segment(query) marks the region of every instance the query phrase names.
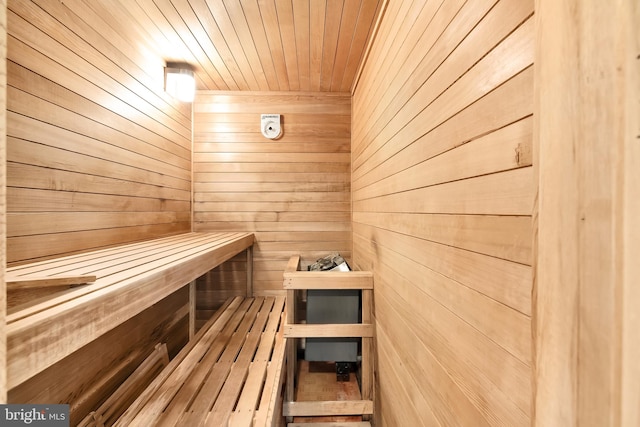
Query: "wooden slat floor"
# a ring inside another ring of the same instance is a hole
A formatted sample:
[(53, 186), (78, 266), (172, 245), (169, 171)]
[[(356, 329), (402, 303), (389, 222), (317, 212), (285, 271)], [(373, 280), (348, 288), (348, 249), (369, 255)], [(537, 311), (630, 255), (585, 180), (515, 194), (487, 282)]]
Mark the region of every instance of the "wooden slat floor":
[(116, 423), (115, 427), (146, 426), (156, 425), (171, 426), (226, 425), (240, 426), (257, 425), (272, 425), (266, 421), (278, 403), (274, 399), (283, 386), (279, 380), (284, 358), (284, 342), (280, 333), (284, 306), (284, 296), (279, 297), (231, 298), (171, 362)]

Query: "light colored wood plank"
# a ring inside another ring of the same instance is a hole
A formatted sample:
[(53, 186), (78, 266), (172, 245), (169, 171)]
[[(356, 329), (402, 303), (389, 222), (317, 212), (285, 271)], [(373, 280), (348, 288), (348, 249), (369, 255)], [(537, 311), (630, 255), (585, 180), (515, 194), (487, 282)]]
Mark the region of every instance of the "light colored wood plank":
[(197, 303), (196, 298), (196, 280), (189, 282), (189, 339), (191, 340), (195, 336), (196, 330), (196, 307)]
[(58, 191), (50, 191), (38, 189), (21, 188), (9, 187), (7, 191), (7, 198), (10, 202), (12, 211), (33, 212), (48, 211), (52, 212), (79, 211), (89, 211), (108, 212), (113, 211), (128, 212), (189, 211), (189, 201), (168, 200), (162, 201), (158, 199), (110, 195), (106, 197), (98, 194)]
[(246, 249), (246, 297), (253, 297), (253, 246)]
[[(246, 310), (249, 303), (238, 297), (229, 299), (198, 332), (193, 340), (189, 341), (169, 364), (144, 391), (119, 419), (116, 425), (129, 426), (137, 416), (153, 420), (168, 404), (178, 391), (175, 387), (173, 389), (165, 383), (171, 377), (173, 382), (184, 382), (195, 368), (198, 360), (208, 353), (212, 342), (223, 330), (229, 319), (233, 317), (237, 309)], [(231, 320), (230, 324), (236, 324), (235, 320)]]
[(310, 64), (311, 60), (310, 55), (310, 39), (311, 35), (310, 22), (310, 2), (292, 2), (292, 6), (294, 26), (296, 52), (298, 76), (300, 90), (310, 90)]
[(394, 214), (367, 212), (354, 212), (354, 221), (383, 229), (391, 230), (435, 242), (481, 253), (488, 255), (529, 265), (531, 262), (531, 221), (529, 217), (499, 216), (469, 216), (426, 214)]
[[(637, 100), (639, 92), (638, 65), (640, 15), (637, 4), (631, 1), (605, 5), (595, 2), (570, 2), (560, 7), (556, 4), (537, 1), (536, 100), (535, 108), (534, 163), (538, 165), (537, 249), (534, 294), (536, 366), (535, 415), (532, 425), (539, 426), (554, 424), (573, 425), (605, 424), (631, 426), (638, 424), (640, 417), (637, 403), (640, 392), (636, 359), (640, 353), (637, 339), (638, 317), (625, 311), (638, 301), (637, 281), (638, 213), (639, 110)], [(564, 140), (567, 144), (555, 146), (551, 140)]]
[(533, 201), (533, 192), (531, 184), (533, 180), (532, 167), (527, 167), (489, 175), (420, 188), (399, 193), (384, 195), (371, 199), (354, 201), (353, 210), (360, 211), (463, 214), (496, 215), (529, 215), (532, 209)]
[(371, 401), (360, 400), (358, 401), (333, 401), (311, 402), (285, 402), (283, 412), (285, 416), (321, 416), (344, 415), (360, 415), (367, 414), (369, 415), (373, 413), (373, 405)]
[[(273, 61), (277, 76), (280, 90), (290, 90), (289, 76), (288, 72), (284, 47), (282, 40), (282, 33), (279, 26), (278, 13), (273, 0), (265, 0), (267, 1), (258, 2), (259, 10), (261, 16), (268, 45), (268, 51)], [(291, 78), (295, 78), (292, 74)]]
[[(286, 339), (286, 347), (287, 360), (286, 371), (287, 377), (285, 387), (285, 402), (293, 402), (295, 398), (295, 389), (297, 366), (297, 341), (294, 339)], [(297, 294), (295, 290), (291, 289), (286, 292), (287, 297), (286, 314), (287, 322), (285, 326), (296, 323), (297, 319), (296, 312), (297, 299)], [(290, 257), (284, 270), (284, 274), (295, 272), (300, 268), (300, 256), (296, 255)]]
[[(533, 129), (533, 120), (531, 116), (463, 144), (457, 147), (409, 168), (393, 176), (380, 179), (374, 173), (353, 182), (353, 189), (355, 200), (370, 198), (384, 194), (389, 194), (432, 185), (485, 175), (516, 168), (532, 165), (531, 152)], [(375, 186), (366, 185), (375, 182)]]
[(367, 422), (310, 422), (303, 423), (288, 423), (287, 426), (290, 427), (371, 427), (371, 423)]
[[(150, 128), (171, 140), (177, 136), (188, 139), (190, 133), (187, 127), (175, 127), (172, 131), (161, 123), (167, 118), (159, 115), (158, 110), (143, 98), (132, 92), (124, 95), (128, 102), (124, 102), (112, 94), (122, 90), (122, 86), (118, 87), (115, 75), (122, 70), (115, 69), (108, 59), (91, 48), (85, 49), (84, 42), (62, 27), (48, 38), (42, 29), (50, 28), (56, 25), (50, 20), (55, 19), (44, 12), (36, 6), (29, 3), (15, 3), (8, 11), (8, 19), (15, 23), (11, 28), (11, 34), (20, 41), (26, 44), (48, 52), (47, 57), (41, 57), (37, 67), (31, 69), (44, 76), (52, 77), (52, 81), (60, 80), (60, 75), (56, 78), (51, 74), (57, 68), (74, 82), (80, 93), (95, 94), (102, 92), (103, 96), (119, 107), (124, 115), (135, 116), (135, 110), (144, 112), (150, 118), (144, 121)], [(93, 63), (78, 55), (72, 48), (83, 51)], [(66, 69), (58, 64), (66, 64), (72, 69)], [(39, 27), (33, 26), (34, 22), (40, 22)], [(107, 71), (114, 73), (114, 77), (110, 76)]]
[[(249, 30), (251, 31), (252, 41), (255, 45), (265, 77), (268, 83), (269, 90), (285, 89), (286, 85), (282, 85), (280, 73), (283, 71), (277, 66), (285, 64), (282, 58), (282, 49), (280, 45), (280, 56), (276, 57), (274, 53), (275, 47), (272, 51), (267, 35), (267, 26), (270, 30), (272, 25), (276, 26), (274, 22), (267, 23), (263, 21), (267, 18), (261, 14), (260, 6), (257, 2), (242, 0), (240, 1)], [(286, 69), (283, 76), (286, 78)]]
[[(350, 97), (343, 94), (324, 95), (320, 93), (302, 92), (287, 94), (272, 92), (262, 93), (202, 92), (194, 106), (194, 113), (200, 117), (218, 117), (195, 123), (196, 149), (194, 154), (195, 230), (212, 231), (225, 224), (225, 229), (252, 230), (264, 246), (256, 245), (254, 253), (255, 260), (288, 258), (293, 252), (310, 258), (322, 256), (322, 250), (348, 252), (350, 221), (345, 203), (350, 202), (349, 156), (350, 128), (346, 119), (350, 116)], [(284, 115), (285, 135), (278, 141), (266, 141), (258, 132), (259, 114), (274, 110)], [(266, 279), (278, 268), (268, 268), (266, 263), (257, 261), (254, 273), (256, 293), (269, 292), (278, 286), (276, 280)], [(294, 21), (299, 7), (286, 2), (267, 2), (260, 5), (262, 12), (271, 4), (277, 9), (276, 21), (285, 26), (299, 24)], [(276, 234), (280, 236), (298, 236), (307, 243), (287, 247), (288, 240), (269, 237)], [(323, 239), (317, 232), (345, 232), (334, 244)], [(309, 5), (309, 10), (322, 8), (323, 0)], [(299, 67), (294, 48), (292, 57), (287, 59)], [(297, 72), (294, 79), (301, 84)]]
[(465, 286), (491, 298), (524, 314), (531, 316), (532, 271), (531, 267), (440, 244), (425, 241), (416, 237), (401, 235), (391, 232), (356, 224), (354, 228), (354, 240), (363, 251), (375, 254), (374, 244), (379, 247), (388, 248), (395, 248), (395, 252), (399, 252), (404, 256)]
[(345, 337), (373, 337), (373, 328), (371, 324), (323, 324), (319, 325), (311, 324), (291, 324), (285, 326), (285, 338), (298, 338)]
[[(7, 403), (7, 365), (6, 360), (7, 356), (5, 319), (6, 315), (6, 298), (5, 267), (0, 272), (0, 403)], [(6, 65), (7, 51), (7, 19), (6, 0), (0, 1), (0, 107), (3, 111), (6, 110), (7, 100), (7, 81), (6, 77), (7, 73)], [(6, 186), (6, 173), (0, 173), (0, 225), (0, 242), (6, 243), (6, 213), (7, 209)], [(6, 140), (7, 130), (6, 113), (0, 117), (0, 164), (6, 165), (7, 138)], [(0, 263), (5, 266), (7, 261), (7, 249), (5, 243), (0, 248)]]
[(378, 353), (378, 381), (380, 385), (379, 394), (387, 402), (389, 398), (394, 397), (399, 410), (392, 413), (394, 420), (391, 425), (442, 426), (437, 417), (435, 399), (431, 400), (424, 396), (429, 394), (429, 389), (415, 385), (416, 379), (410, 372), (393, 362), (397, 357), (400, 350), (389, 341), (381, 326), (378, 330), (378, 342), (381, 347)]
[[(390, 284), (378, 279), (375, 286), (385, 289), (376, 298), (376, 310), (379, 324), (390, 323), (405, 327), (400, 331), (394, 333), (385, 347), (394, 349), (396, 356), (386, 362), (394, 363), (398, 356), (413, 351), (406, 362), (406, 374), (416, 379), (416, 385), (406, 385), (408, 394), (420, 393), (425, 395), (417, 398), (427, 401), (442, 425), (459, 420), (475, 423), (494, 419), (509, 425), (525, 425), (530, 407), (530, 380), (528, 367), (480, 334), (476, 335), (473, 328), (455, 319), (455, 315), (434, 305), (431, 301), (421, 299), (422, 312), (432, 311), (419, 316), (412, 315), (410, 310), (415, 310), (416, 304), (408, 304), (404, 298), (398, 301), (398, 296), (387, 290)], [(462, 343), (446, 343), (443, 336), (454, 330), (469, 341)], [(454, 353), (460, 346), (467, 346), (473, 354)], [(501, 365), (486, 364), (489, 357), (502, 360)], [(432, 380), (428, 382), (420, 381), (428, 372)], [(433, 321), (433, 316), (442, 315), (442, 320)], [(377, 328), (379, 340), (381, 329)], [(429, 351), (422, 347), (429, 345)], [(405, 294), (405, 288), (399, 291)], [(458, 384), (465, 384), (464, 389)]]
[(94, 275), (80, 275), (78, 276), (53, 276), (38, 278), (12, 278), (7, 275), (6, 283), (8, 291), (22, 289), (49, 287), (70, 286), (74, 286), (86, 284), (93, 282), (98, 278)]
[[(232, 30), (238, 38), (243, 52), (247, 59), (249, 67), (247, 73), (251, 72), (254, 78), (257, 82), (256, 90), (271, 90), (278, 89), (270, 84), (274, 81), (271, 74), (267, 79), (267, 73), (264, 68), (268, 68), (271, 61), (266, 61), (262, 62), (262, 58), (257, 49), (266, 47), (256, 40), (253, 36), (247, 21), (244, 10), (239, 0), (224, 3), (226, 12), (232, 25)], [(220, 21), (220, 10), (215, 6), (208, 5), (219, 23)], [(226, 40), (234, 35), (227, 34), (225, 28), (221, 27), (225, 33)], [(234, 47), (231, 51), (238, 52)]]
[(325, 23), (322, 45), (322, 54), (320, 84), (320, 89), (326, 91), (331, 89), (331, 82), (334, 69), (334, 61), (338, 47), (340, 26), (336, 24), (341, 22), (342, 14), (345, 3), (337, 0), (327, 0)]
[(297, 56), (297, 52), (295, 44), (296, 39), (295, 32), (295, 24), (293, 12), (293, 4), (289, 2), (284, 2), (275, 0), (275, 6), (278, 23), (280, 30), (280, 37), (285, 60), (289, 86), (289, 90), (294, 91), (304, 90), (300, 84)]
[(265, 298), (263, 304), (254, 320), (250, 330), (247, 334), (241, 350), (238, 354), (228, 375), (218, 397), (212, 407), (206, 419), (227, 424), (230, 416), (236, 404), (244, 391), (245, 382), (249, 373), (249, 369), (257, 349), (262, 336), (264, 327), (270, 315), (274, 300), (273, 298)]
[(361, 318), (362, 324), (372, 324), (374, 327), (374, 336), (370, 338), (363, 337), (362, 342), (361, 357), (361, 368), (362, 372), (361, 377), (361, 395), (363, 400), (374, 400), (375, 395), (374, 390), (375, 379), (374, 375), (375, 359), (375, 338), (374, 309), (373, 302), (374, 294), (372, 289), (363, 289), (361, 296), (362, 311)]
[[(284, 297), (278, 297), (275, 302), (269, 317), (269, 321), (266, 327), (258, 349), (249, 368), (245, 386), (230, 419), (229, 426), (251, 426), (258, 406), (265, 408), (270, 405), (273, 398), (281, 392), (281, 377), (278, 373), (282, 368), (282, 361), (284, 361), (284, 344), (282, 333), (278, 331), (282, 316), (284, 305)], [(274, 363), (269, 363), (271, 358)]]
[(362, 271), (340, 272), (325, 271), (321, 272), (314, 271), (296, 272), (289, 272), (285, 271), (283, 285), (285, 289), (373, 289), (373, 276), (371, 272)]
[[(429, 17), (435, 13), (439, 4), (432, 4), (423, 10), (424, 15), (418, 18), (428, 23), (429, 31), (422, 32), (414, 31), (414, 37), (421, 37), (415, 44), (407, 40), (406, 45), (412, 47), (430, 46), (429, 50), (419, 49), (420, 54), (406, 49), (402, 51), (408, 56), (402, 67), (394, 67), (395, 75), (388, 79), (388, 89), (382, 93), (382, 101), (362, 105), (367, 110), (374, 110), (367, 117), (367, 122), (377, 124), (383, 118), (383, 107), (391, 105), (392, 109), (400, 107), (405, 101), (415, 96), (417, 84), (410, 81), (418, 76), (430, 76), (429, 80), (439, 80), (438, 75), (443, 78), (442, 84), (433, 84), (435, 89), (448, 87), (460, 74), (468, 69), (496, 45), (533, 12), (533, 2), (511, 1), (500, 2), (485, 15), (495, 2), (477, 2), (464, 8), (449, 22), (460, 2), (447, 2), (442, 9), (437, 11), (436, 18), (431, 22)], [(364, 131), (369, 132), (362, 122), (356, 125)], [(381, 90), (379, 87), (369, 87), (369, 91)], [(358, 157), (361, 151), (357, 147), (354, 151)], [(452, 53), (450, 49), (460, 43)], [(382, 67), (393, 67), (389, 64)]]
[[(159, 419), (159, 423), (186, 425), (198, 425), (206, 419), (210, 409), (221, 397), (225, 398), (223, 393), (227, 380), (233, 371), (235, 359), (241, 351), (246, 335), (249, 331), (261, 305), (261, 301), (256, 300), (251, 306), (228, 341), (223, 343), (223, 350), (219, 357), (208, 362), (205, 366), (209, 370), (208, 377), (203, 381), (194, 382), (192, 388), (193, 396), (188, 395), (175, 400)], [(189, 410), (185, 411), (188, 404)]]
[(282, 393), (282, 385), (285, 380), (285, 359), (288, 340), (284, 339), (282, 325), (286, 324), (286, 311), (282, 316), (276, 344), (268, 370), (264, 390), (271, 391), (270, 395), (263, 391), (261, 402), (256, 414), (256, 425), (262, 425), (263, 418), (265, 426), (281, 426), (283, 397), (286, 392)]
[[(55, 305), (30, 308), (16, 313), (7, 328), (9, 347), (9, 364), (12, 368), (8, 383), (13, 386), (17, 385), (119, 324), (213, 268), (243, 250), (253, 242), (253, 235), (248, 238), (239, 236), (237, 240), (228, 242), (221, 246), (202, 251), (193, 251), (190, 255), (171, 260), (164, 259), (157, 264), (147, 264), (140, 270), (128, 269), (128, 276), (108, 287)], [(73, 330), (74, 334), (59, 335), (57, 340), (51, 341), (51, 328), (59, 328), (66, 324), (71, 325), (68, 330)], [(123, 300), (134, 302), (135, 307), (121, 304)], [(96, 282), (98, 286), (106, 279), (99, 278)], [(95, 311), (96, 306), (102, 307), (102, 311)], [(85, 291), (90, 290), (91, 286), (86, 286)]]
[(132, 395), (152, 381), (155, 374), (156, 374), (169, 363), (169, 359), (166, 344), (158, 344), (153, 351), (136, 369), (127, 379), (96, 411), (92, 411), (78, 426), (81, 427), (96, 425), (99, 423), (112, 423), (126, 409), (125, 405)]

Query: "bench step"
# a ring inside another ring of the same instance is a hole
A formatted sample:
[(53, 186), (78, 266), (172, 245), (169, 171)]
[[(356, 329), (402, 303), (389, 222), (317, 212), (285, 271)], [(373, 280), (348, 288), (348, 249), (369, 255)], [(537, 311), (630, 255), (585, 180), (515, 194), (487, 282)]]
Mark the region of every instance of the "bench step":
[(283, 408), (283, 415), (286, 416), (338, 416), (361, 415), (373, 415), (373, 402), (370, 400), (343, 400), (341, 401), (309, 401), (285, 402)]
[(286, 427), (371, 427), (370, 422), (359, 422), (328, 422), (306, 423), (288, 423)]

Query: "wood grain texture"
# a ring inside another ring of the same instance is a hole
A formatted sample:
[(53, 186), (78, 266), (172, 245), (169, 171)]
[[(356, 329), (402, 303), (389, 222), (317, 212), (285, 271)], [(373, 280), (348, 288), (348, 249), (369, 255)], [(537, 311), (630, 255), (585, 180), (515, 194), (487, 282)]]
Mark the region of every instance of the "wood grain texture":
[(534, 151), (538, 165), (537, 251), (535, 280), (535, 417), (532, 425), (596, 426), (600, 425), (635, 426), (640, 422), (638, 403), (640, 395), (638, 329), (638, 247), (640, 132), (639, 94), (640, 8), (632, 1), (604, 4), (594, 1), (569, 1), (562, 4), (538, 1), (536, 5), (537, 45), (536, 101)]
[[(0, 241), (3, 245), (0, 249), (0, 265), (6, 266), (7, 257), (6, 240), (6, 220), (7, 202), (6, 167), (7, 137), (6, 139), (7, 129), (6, 114), (0, 114), (0, 166), (0, 200)], [(6, 329), (5, 325), (6, 307), (5, 267), (0, 270), (0, 403), (7, 403), (7, 380), (6, 357)], [(0, 0), (0, 107), (1, 111), (6, 111), (7, 99), (7, 85), (6, 68), (7, 46), (7, 19), (6, 0)]]
[[(348, 259), (351, 255), (350, 160), (350, 95), (345, 93), (329, 94), (305, 92), (287, 94), (271, 92), (262, 93), (200, 92), (194, 105), (194, 113), (197, 119), (194, 123), (194, 229), (199, 231), (224, 229), (251, 231), (257, 236), (253, 254), (254, 294), (261, 295), (282, 292), (282, 273), (290, 256), (297, 253), (310, 262), (331, 252), (339, 252)], [(261, 113), (278, 113), (282, 115), (284, 136), (276, 140), (265, 139), (260, 132), (260, 117)]]
[(84, 273), (94, 273), (98, 278), (93, 284), (51, 294), (44, 298), (13, 307), (7, 322), (9, 382), (10, 387), (15, 387), (116, 327), (137, 314), (181, 288), (213, 268), (243, 251), (253, 243), (253, 235), (245, 233), (218, 233), (210, 234), (188, 233), (183, 235), (153, 240), (15, 267), (10, 271), (17, 277), (27, 278), (34, 275), (51, 274), (66, 271), (73, 274)]
[(8, 6), (7, 109), (7, 191), (11, 195), (7, 205), (8, 219), (7, 262), (16, 263), (182, 232), (190, 230), (191, 120), (190, 105), (177, 103), (162, 91), (163, 55), (149, 38), (143, 38), (137, 25), (119, 32), (111, 14), (121, 14), (122, 10), (105, 11), (101, 5), (76, 0), (64, 3), (35, 0), (9, 2)]
[(188, 340), (188, 293), (186, 287), (178, 291), (77, 351), (30, 379), (9, 391), (9, 403), (33, 403), (44, 402), (70, 404), (71, 425), (75, 425), (91, 411), (97, 409), (100, 405), (136, 368), (140, 363), (153, 349), (158, 342), (167, 343), (169, 356), (173, 358)]
[[(197, 425), (201, 422), (210, 425), (227, 425), (227, 421), (232, 420), (232, 425), (272, 425), (274, 400), (278, 400), (282, 386), (280, 373), (284, 358), (284, 339), (281, 332), (285, 297), (271, 298), (248, 298), (236, 297), (227, 301), (221, 308), (136, 400), (115, 424), (120, 426), (175, 425)], [(253, 424), (254, 413), (260, 422)]]
[(534, 30), (533, 1), (442, 1), (430, 2), (390, 1), (353, 97), (352, 140), (353, 259), (356, 270), (373, 270), (378, 366), (376, 390), (381, 410), (376, 412), (376, 425), (496, 425), (527, 426), (531, 423), (532, 334), (531, 315), (533, 210), (535, 192), (532, 154)]

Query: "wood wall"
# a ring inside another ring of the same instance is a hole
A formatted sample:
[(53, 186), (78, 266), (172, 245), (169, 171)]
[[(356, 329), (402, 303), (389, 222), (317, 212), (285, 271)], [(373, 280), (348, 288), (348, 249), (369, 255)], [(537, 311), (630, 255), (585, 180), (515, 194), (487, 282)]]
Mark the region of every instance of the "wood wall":
[[(194, 231), (210, 231), (221, 230), (254, 232), (256, 237), (253, 254), (253, 286), (255, 295), (282, 293), (282, 273), (290, 256), (299, 253), (307, 262), (332, 252), (339, 252), (349, 259), (351, 255), (350, 220), (350, 94), (247, 92), (212, 92), (200, 91), (194, 103), (194, 223)], [(283, 135), (277, 140), (266, 139), (260, 132), (260, 114), (282, 114)]]
[(0, 250), (0, 404), (6, 403), (7, 399), (6, 344), (6, 332), (5, 328), (6, 316), (6, 291), (5, 276), (6, 256), (7, 256), (5, 243), (6, 239), (6, 172), (5, 168), (6, 158), (6, 54), (6, 42), (7, 38), (6, 25), (6, 0), (0, 0), (0, 241), (1, 245)]
[(603, 2), (595, 0), (567, 0), (562, 2), (538, 1), (536, 5), (538, 43), (536, 51), (536, 117), (535, 148), (539, 180), (536, 283), (536, 355), (535, 426), (610, 426), (633, 427), (640, 425), (640, 266), (640, 41), (640, 6), (637, 1)]
[(144, 45), (145, 39), (119, 22), (103, 2), (71, 2), (9, 0), (8, 5), (8, 83), (7, 240), (8, 262), (12, 263), (190, 230), (190, 203), (191, 119), (190, 104), (177, 104), (163, 92), (163, 54), (154, 45)]
[(531, 421), (532, 335), (531, 319), (533, 171), (532, 164), (534, 25), (532, 0), (472, 1), (452, 0), (418, 2), (390, 1), (354, 96), (352, 136), (353, 253), (355, 267), (374, 270), (378, 368), (378, 426), (485, 426), (492, 425), (529, 426)]
[[(99, 247), (190, 231), (191, 181), (191, 105), (176, 103), (163, 92), (163, 51), (144, 36), (145, 28), (133, 30), (117, 18), (118, 10), (109, 9), (107, 2), (9, 0), (7, 8), (7, 234), (7, 262), (16, 263)], [(72, 403), (72, 420), (78, 420), (132, 371), (158, 340), (170, 340), (172, 349), (187, 338), (185, 293), (173, 295), (141, 314), (118, 330), (117, 336), (108, 334), (42, 373), (35, 379), (9, 390), (9, 402)], [(75, 373), (69, 376), (70, 365)]]

